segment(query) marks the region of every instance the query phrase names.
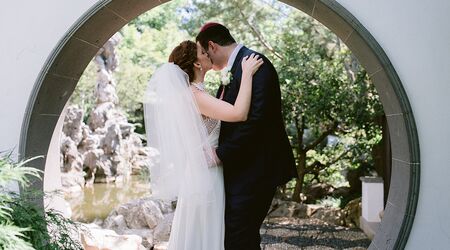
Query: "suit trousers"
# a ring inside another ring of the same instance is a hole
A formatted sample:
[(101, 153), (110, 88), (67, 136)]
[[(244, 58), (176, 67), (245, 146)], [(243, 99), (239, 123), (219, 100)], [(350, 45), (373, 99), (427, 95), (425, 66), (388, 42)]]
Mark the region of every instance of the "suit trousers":
[(276, 189), (276, 187), (271, 188), (259, 189), (257, 193), (249, 194), (237, 194), (230, 195), (226, 194), (225, 217), (225, 250), (260, 250), (260, 244), (261, 240), (260, 235), (260, 228), (270, 208)]

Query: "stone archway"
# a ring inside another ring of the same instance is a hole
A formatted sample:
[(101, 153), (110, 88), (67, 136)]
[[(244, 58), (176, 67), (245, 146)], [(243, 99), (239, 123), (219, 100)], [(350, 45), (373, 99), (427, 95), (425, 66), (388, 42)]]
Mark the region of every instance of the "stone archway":
[[(339, 36), (353, 52), (370, 75), (380, 96), (388, 122), (392, 148), (392, 173), (388, 200), (380, 227), (370, 247), (372, 249), (402, 249), (406, 244), (414, 219), (418, 198), (420, 175), (419, 143), (414, 119), (410, 104), (398, 75), (381, 47), (372, 36), (353, 15), (335, 1), (327, 0), (281, 0), (313, 17)], [(113, 34), (135, 17), (165, 2), (157, 0), (102, 0), (85, 13), (71, 28), (61, 40), (48, 58), (34, 86), (24, 118), (20, 143), (20, 155), (27, 157), (38, 155), (47, 155), (51, 138), (59, 117), (85, 68), (98, 50)], [(42, 169), (45, 165), (45, 158), (32, 162), (31, 166)], [(33, 187), (42, 190), (43, 182), (36, 182)]]

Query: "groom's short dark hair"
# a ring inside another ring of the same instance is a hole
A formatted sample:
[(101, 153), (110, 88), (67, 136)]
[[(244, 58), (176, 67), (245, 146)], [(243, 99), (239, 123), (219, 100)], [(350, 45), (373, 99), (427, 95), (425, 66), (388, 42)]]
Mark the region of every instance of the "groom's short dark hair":
[(230, 32), (226, 27), (221, 24), (217, 23), (206, 23), (201, 29), (199, 33), (196, 38), (196, 42), (197, 40), (203, 48), (208, 49), (208, 42), (211, 41), (220, 45), (223, 46), (232, 45), (230, 44), (236, 43), (235, 39), (231, 36)]

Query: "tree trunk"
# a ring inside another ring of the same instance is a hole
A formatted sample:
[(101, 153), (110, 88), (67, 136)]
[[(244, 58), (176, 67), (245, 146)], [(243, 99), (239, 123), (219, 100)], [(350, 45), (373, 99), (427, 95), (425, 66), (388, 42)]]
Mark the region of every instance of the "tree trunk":
[(299, 154), (299, 163), (297, 167), (297, 172), (299, 177), (296, 182), (296, 184), (292, 198), (292, 200), (297, 202), (301, 202), (300, 195), (302, 192), (304, 180), (306, 169), (306, 151), (300, 151)]

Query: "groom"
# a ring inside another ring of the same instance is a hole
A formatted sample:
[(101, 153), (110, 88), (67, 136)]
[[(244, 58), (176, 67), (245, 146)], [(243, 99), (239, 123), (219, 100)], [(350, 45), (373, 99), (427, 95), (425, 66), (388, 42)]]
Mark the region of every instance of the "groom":
[(265, 61), (253, 77), (252, 97), (248, 118), (245, 122), (232, 123), (222, 122), (218, 147), (215, 152), (223, 164), (226, 200), (225, 213), (225, 250), (243, 249), (247, 250), (260, 249), (260, 238), (259, 231), (262, 223), (269, 209), (277, 186), (284, 184), (293, 178), (297, 176), (295, 164), (292, 152), (285, 129), (281, 111), (281, 98), (279, 82), (277, 73), (271, 62), (263, 55), (249, 49), (235, 41), (226, 27), (218, 23), (207, 23), (201, 29), (196, 38), (197, 43), (207, 52), (213, 64), (213, 69), (225, 72), (225, 79), (230, 74), (230, 78), (222, 81), (228, 85), (219, 87), (217, 97), (233, 105), (238, 95), (242, 73), (241, 63), (243, 58), (254, 53)]

